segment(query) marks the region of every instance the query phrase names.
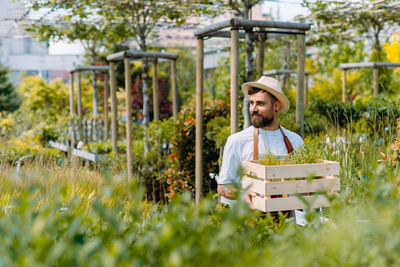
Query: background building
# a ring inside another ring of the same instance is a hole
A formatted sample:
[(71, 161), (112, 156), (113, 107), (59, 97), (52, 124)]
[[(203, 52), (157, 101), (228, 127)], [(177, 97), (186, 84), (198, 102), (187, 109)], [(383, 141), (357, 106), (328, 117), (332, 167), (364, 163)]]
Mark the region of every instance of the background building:
[(54, 55), (49, 54), (49, 45), (45, 42), (40, 42), (34, 39), (19, 29), (16, 20), (22, 16), (26, 11), (24, 6), (12, 0), (0, 0), (0, 63), (12, 70), (11, 80), (15, 86), (22, 78), (25, 74), (30, 75), (40, 75), (48, 81), (60, 77), (66, 81), (68, 78), (68, 70), (74, 66), (80, 64), (82, 55), (66, 55), (69, 53)]

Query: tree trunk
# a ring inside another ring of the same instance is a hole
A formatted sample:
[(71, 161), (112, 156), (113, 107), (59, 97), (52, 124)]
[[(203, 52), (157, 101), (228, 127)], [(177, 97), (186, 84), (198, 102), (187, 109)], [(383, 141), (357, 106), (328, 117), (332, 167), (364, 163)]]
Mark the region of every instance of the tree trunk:
[[(148, 71), (149, 67), (147, 58), (143, 57), (142, 60), (142, 79), (143, 87), (142, 85), (143, 95), (143, 118), (144, 130), (144, 134), (146, 137), (148, 127), (149, 127), (150, 114), (149, 109), (150, 105), (149, 101), (148, 82), (149, 78)], [(142, 51), (145, 52), (146, 50), (146, 45), (144, 37), (142, 39), (141, 37), (141, 42), (140, 46)], [(148, 153), (150, 150), (149, 144), (145, 142), (145, 153)]]
[[(251, 29), (247, 29), (245, 32), (245, 44), (246, 48), (245, 61), (245, 82), (251, 81), (253, 79), (254, 69), (254, 62), (252, 54), (254, 50), (254, 46), (253, 42), (254, 40), (254, 36)], [(250, 115), (249, 110), (249, 101), (245, 96), (244, 99), (242, 112), (244, 117), (244, 122), (243, 129), (245, 129), (249, 127), (251, 123)], [(243, 10), (242, 14), (244, 18), (249, 19), (249, 10), (251, 9), (251, 5), (248, 5), (246, 2), (246, 5)]]

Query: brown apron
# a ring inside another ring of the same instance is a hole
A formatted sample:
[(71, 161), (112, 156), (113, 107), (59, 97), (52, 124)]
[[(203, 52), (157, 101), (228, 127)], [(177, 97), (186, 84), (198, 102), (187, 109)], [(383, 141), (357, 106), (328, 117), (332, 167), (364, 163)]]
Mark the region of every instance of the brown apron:
[[(259, 130), (258, 128), (254, 128), (254, 147), (253, 158), (254, 160), (258, 160), (259, 159), (258, 146), (258, 136)], [(284, 142), (288, 153), (289, 155), (292, 151), (293, 153), (293, 147), (290, 141), (280, 126), (279, 127), (279, 128), (283, 137)]]

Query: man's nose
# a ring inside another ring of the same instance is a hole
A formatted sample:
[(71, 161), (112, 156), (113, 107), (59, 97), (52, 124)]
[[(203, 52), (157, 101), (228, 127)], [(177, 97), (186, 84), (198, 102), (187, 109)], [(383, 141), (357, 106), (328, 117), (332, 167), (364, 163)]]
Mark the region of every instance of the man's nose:
[(249, 108), (250, 113), (254, 113), (252, 112), (257, 111), (256, 105), (252, 104), (251, 105), (250, 103)]

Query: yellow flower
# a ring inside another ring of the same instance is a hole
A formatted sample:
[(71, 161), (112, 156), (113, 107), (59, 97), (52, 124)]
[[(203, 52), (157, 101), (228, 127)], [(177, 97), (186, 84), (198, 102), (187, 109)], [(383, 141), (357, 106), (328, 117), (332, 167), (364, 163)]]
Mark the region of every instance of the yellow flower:
[[(392, 35), (392, 41), (389, 45), (389, 43), (385, 43), (384, 46), (385, 51), (387, 55), (387, 59), (391, 62), (400, 62), (400, 45), (398, 41), (398, 39), (400, 36), (400, 34), (397, 33)], [(400, 71), (400, 68), (397, 68), (398, 71)]]

